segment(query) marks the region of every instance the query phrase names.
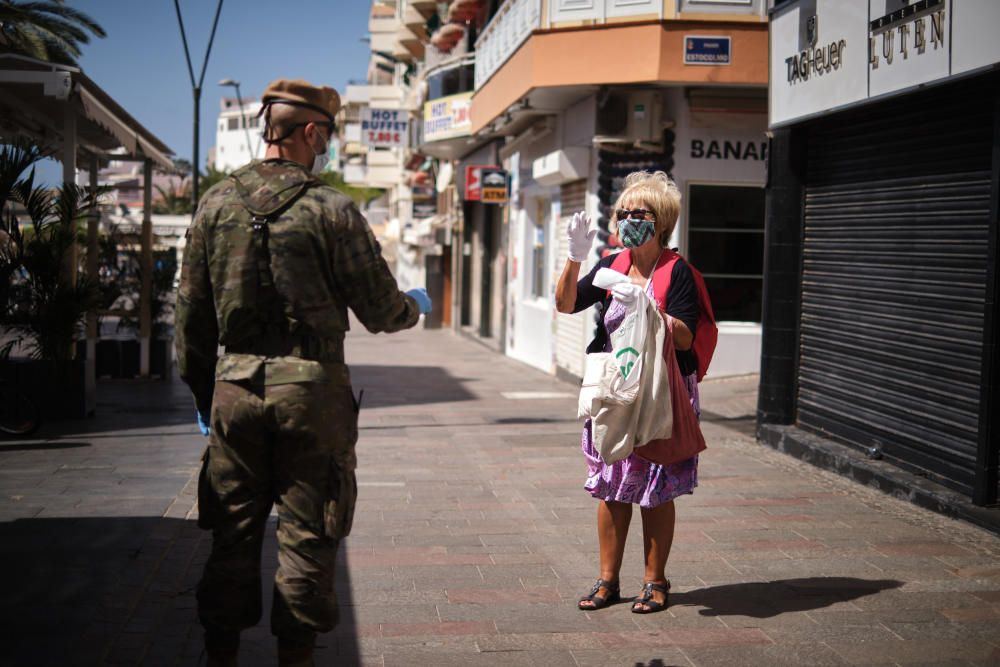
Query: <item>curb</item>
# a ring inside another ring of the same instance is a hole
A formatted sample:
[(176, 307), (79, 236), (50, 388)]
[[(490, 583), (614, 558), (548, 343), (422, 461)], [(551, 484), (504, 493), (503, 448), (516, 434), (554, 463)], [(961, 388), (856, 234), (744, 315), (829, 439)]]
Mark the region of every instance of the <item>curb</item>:
[(757, 431), (758, 442), (820, 468), (835, 472), (871, 488), (877, 489), (897, 498), (946, 516), (963, 520), (1000, 535), (1000, 507), (985, 507), (974, 505), (963, 495), (886, 462), (870, 460), (862, 453), (847, 446), (807, 432), (793, 425), (759, 424)]

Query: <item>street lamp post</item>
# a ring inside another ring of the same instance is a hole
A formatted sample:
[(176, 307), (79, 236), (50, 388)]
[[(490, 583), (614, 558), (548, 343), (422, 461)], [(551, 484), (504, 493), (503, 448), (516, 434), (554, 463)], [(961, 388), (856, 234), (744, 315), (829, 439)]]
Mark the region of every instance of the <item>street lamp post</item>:
[(248, 123), (244, 111), (244, 106), (240, 92), (240, 82), (229, 78), (219, 81), (219, 85), (225, 87), (227, 86), (235, 88), (236, 96), (240, 111), (240, 119), (245, 132), (247, 150), (251, 161), (255, 157), (251, 143), (251, 139), (248, 127)]
[(192, 186), (192, 217), (196, 213), (199, 201), (199, 143), (200, 121), (200, 96), (207, 66), (222, 6), (223, 0), (218, 1), (211, 32), (201, 70), (198, 80), (196, 82), (192, 65), (183, 21), (178, 0), (174, 0), (175, 7), (191, 82), (194, 102), (193, 139)]

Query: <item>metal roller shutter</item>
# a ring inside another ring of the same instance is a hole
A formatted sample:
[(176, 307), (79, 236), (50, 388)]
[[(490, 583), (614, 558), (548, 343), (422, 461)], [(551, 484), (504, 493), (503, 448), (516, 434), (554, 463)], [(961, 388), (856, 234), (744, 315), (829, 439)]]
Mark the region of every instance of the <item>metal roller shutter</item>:
[(887, 458), (964, 492), (971, 492), (978, 439), (989, 224), (992, 132), (992, 96), (982, 85), (959, 84), (881, 104), (810, 127), (804, 220), (799, 371), (798, 418), (799, 426), (863, 448), (879, 447)]

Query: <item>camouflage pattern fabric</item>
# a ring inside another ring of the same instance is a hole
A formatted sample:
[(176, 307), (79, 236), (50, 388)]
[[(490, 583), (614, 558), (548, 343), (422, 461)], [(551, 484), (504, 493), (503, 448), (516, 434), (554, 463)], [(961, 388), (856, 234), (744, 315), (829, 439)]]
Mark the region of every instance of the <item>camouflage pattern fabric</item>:
[(337, 620), (332, 575), (338, 541), (348, 534), (356, 495), (354, 479), (357, 410), (342, 349), (349, 307), (370, 332), (392, 332), (414, 326), (420, 316), (416, 301), (400, 292), (368, 224), (350, 199), (320, 183), (298, 163), (269, 159), (242, 168), (206, 192), (188, 235), (175, 318), (177, 358), (181, 377), (190, 385), (198, 411), (210, 416), (211, 436), (199, 482), (200, 525), (213, 530), (213, 549), (199, 587), (199, 613), (208, 633), (231, 633), (255, 625), (260, 616), (260, 553), (265, 523), (273, 503), (279, 507), (279, 563), (272, 614), (272, 632), (282, 639), (309, 642), (315, 633), (331, 629)]
[[(296, 356), (280, 354), (280, 343), (302, 336), (313, 336), (323, 342), (326, 360), (343, 361), (343, 337), (348, 328), (347, 307), (370, 332), (392, 332), (412, 327), (420, 317), (416, 301), (400, 292), (369, 226), (352, 201), (332, 188), (319, 184), (303, 166), (282, 159), (248, 164), (206, 192), (188, 235), (175, 317), (177, 359), (181, 377), (190, 385), (199, 411), (209, 414), (218, 363), (221, 380), (258, 379), (266, 372), (261, 357)], [(283, 371), (273, 362), (266, 383), (316, 381), (323, 369), (300, 358)], [(262, 270), (252, 216), (278, 209), (299, 195), (267, 228), (268, 271)], [(278, 350), (277, 354), (252, 355), (254, 344)], [(218, 345), (251, 354), (218, 355)], [(262, 273), (270, 273), (272, 285), (262, 282)]]
[(357, 437), (357, 416), (349, 383), (303, 383), (266, 386), (221, 381), (216, 384), (210, 438), (199, 483), (199, 526), (213, 531), (213, 547), (197, 592), (200, 621), (209, 632), (233, 633), (255, 625), (261, 617), (261, 548), (271, 504), (277, 505), (279, 555), (271, 616), (272, 633), (283, 639), (310, 645), (316, 632), (327, 632), (336, 625), (337, 611), (334, 587), (334, 567), (338, 542), (350, 532), (357, 492), (354, 470), (354, 448)]

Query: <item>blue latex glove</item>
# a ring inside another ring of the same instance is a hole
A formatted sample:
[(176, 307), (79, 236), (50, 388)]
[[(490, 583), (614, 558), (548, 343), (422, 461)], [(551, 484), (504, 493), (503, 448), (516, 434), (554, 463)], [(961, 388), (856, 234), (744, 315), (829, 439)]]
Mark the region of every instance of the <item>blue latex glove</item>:
[(206, 437), (210, 435), (210, 428), (208, 424), (208, 419), (205, 418), (200, 411), (196, 412), (197, 418), (197, 423), (200, 431), (202, 435)]
[(432, 302), (425, 288), (414, 288), (404, 292), (409, 296), (415, 299), (422, 314), (430, 313), (432, 309)]

